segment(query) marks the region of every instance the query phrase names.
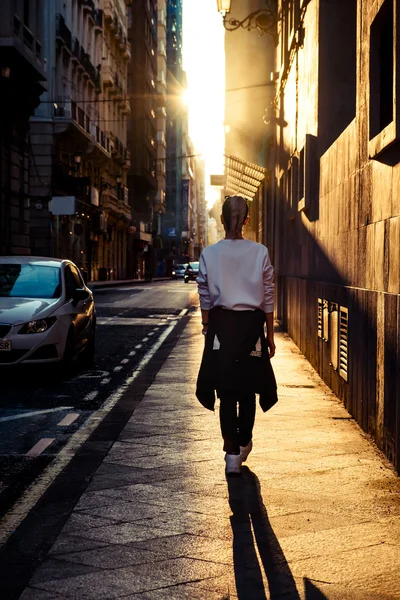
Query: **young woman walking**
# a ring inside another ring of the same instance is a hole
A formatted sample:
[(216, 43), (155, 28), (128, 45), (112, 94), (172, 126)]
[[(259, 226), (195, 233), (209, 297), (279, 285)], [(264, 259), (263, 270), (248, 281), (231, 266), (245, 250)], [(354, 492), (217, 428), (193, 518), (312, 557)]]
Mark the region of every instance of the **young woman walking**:
[[(223, 439), (227, 474), (240, 474), (241, 465), (247, 458), (252, 448), (252, 436), (256, 407), (255, 394), (259, 393), (261, 408), (266, 411), (277, 402), (276, 384), (270, 361), (275, 352), (273, 321), (274, 294), (273, 271), (267, 248), (260, 244), (244, 239), (242, 230), (248, 221), (248, 208), (246, 200), (239, 196), (226, 197), (222, 210), (221, 220), (225, 230), (225, 238), (217, 243), (205, 248), (200, 256), (199, 275), (197, 280), (202, 318), (203, 333), (206, 337), (203, 357), (198, 377), (196, 394), (201, 403), (207, 408), (214, 411), (215, 391), (220, 399), (220, 424)], [(265, 323), (267, 334), (265, 338), (264, 327)]]

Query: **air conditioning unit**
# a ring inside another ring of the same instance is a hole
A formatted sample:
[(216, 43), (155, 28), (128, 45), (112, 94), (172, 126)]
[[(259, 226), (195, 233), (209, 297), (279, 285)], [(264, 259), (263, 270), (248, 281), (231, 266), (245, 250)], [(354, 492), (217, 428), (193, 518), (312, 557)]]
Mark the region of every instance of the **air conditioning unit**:
[(55, 104), (54, 107), (54, 116), (57, 117), (65, 117), (66, 115), (66, 111), (65, 106)]

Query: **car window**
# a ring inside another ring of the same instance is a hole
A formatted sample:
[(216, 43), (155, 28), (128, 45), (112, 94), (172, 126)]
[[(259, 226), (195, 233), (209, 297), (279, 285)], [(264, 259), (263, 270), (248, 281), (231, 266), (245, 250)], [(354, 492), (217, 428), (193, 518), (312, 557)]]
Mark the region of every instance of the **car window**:
[(49, 299), (61, 297), (61, 285), (60, 268), (52, 266), (29, 264), (0, 264), (0, 297), (44, 298)]

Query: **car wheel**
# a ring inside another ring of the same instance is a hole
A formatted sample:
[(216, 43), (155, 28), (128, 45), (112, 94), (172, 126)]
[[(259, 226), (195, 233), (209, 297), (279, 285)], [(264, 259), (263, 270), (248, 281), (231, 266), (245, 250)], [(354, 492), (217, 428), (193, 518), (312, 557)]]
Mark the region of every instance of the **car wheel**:
[(72, 328), (71, 328), (68, 333), (67, 339), (64, 352), (63, 358), (61, 364), (62, 371), (66, 372), (68, 373), (72, 368), (75, 351), (74, 336), (74, 332)]
[(80, 361), (83, 367), (89, 367), (93, 364), (95, 351), (95, 329), (93, 328), (92, 332), (86, 346), (82, 352), (80, 356)]

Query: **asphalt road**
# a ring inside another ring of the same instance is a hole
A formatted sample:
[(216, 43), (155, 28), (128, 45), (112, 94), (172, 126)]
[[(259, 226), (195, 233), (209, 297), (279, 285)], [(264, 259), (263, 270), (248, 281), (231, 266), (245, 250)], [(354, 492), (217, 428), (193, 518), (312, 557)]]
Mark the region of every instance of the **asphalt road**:
[(151, 354), (161, 335), (182, 318), (185, 309), (189, 309), (197, 302), (196, 287), (194, 283), (186, 285), (179, 281), (166, 281), (147, 284), (95, 290), (97, 317), (96, 354), (94, 363), (89, 370), (83, 370), (77, 365), (71, 373), (64, 376), (50, 366), (42, 367), (21, 367), (17, 369), (0, 369), (0, 517), (6, 513), (24, 493), (72, 437), (78, 434), (90, 415), (105, 405), (110, 397), (124, 387), (137, 366), (147, 355)]

